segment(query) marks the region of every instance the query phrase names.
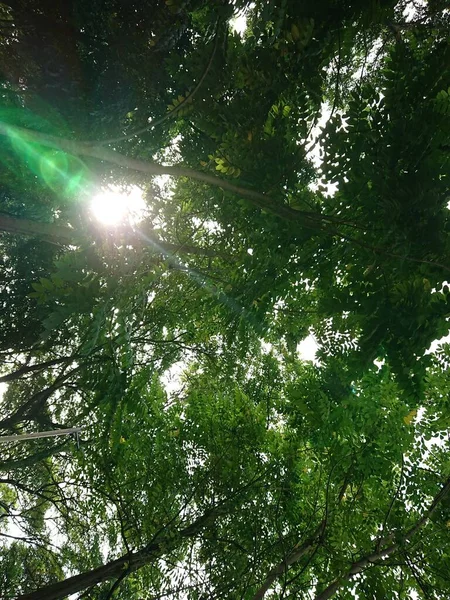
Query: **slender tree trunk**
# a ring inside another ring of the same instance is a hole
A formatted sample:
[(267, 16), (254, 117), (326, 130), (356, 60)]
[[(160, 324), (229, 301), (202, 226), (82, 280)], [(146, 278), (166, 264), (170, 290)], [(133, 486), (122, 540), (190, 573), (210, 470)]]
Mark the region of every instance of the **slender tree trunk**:
[[(15, 235), (21, 235), (40, 238), (46, 242), (62, 246), (67, 245), (78, 245), (82, 238), (76, 230), (63, 226), (50, 223), (44, 223), (12, 216), (0, 213), (0, 232), (6, 232)], [(220, 255), (213, 249), (197, 247), (182, 243), (178, 244), (174, 244), (161, 241), (152, 233), (148, 233), (143, 230), (134, 230), (130, 229), (125, 232), (126, 242), (130, 244), (136, 244), (150, 248), (156, 252), (164, 255), (181, 254), (190, 254), (211, 257), (216, 257)]]
[[(315, 598), (315, 600), (327, 600), (333, 596), (342, 586), (364, 570), (372, 565), (382, 564), (384, 559), (394, 554), (400, 549), (401, 545), (398, 541), (381, 550), (377, 550), (373, 553), (365, 556), (352, 564), (348, 570), (332, 582), (320, 593)], [(404, 534), (402, 538), (402, 544), (407, 543), (421, 528), (425, 526), (441, 501), (450, 491), (450, 477), (435, 497), (429, 508), (413, 527)], [(380, 541), (389, 541), (390, 537)]]
[(302, 544), (292, 550), (286, 557), (286, 558), (270, 570), (263, 583), (258, 589), (252, 597), (252, 600), (262, 600), (267, 592), (278, 578), (286, 572), (290, 566), (296, 563), (304, 556), (313, 550), (319, 541), (320, 536), (323, 532), (326, 522), (322, 521), (312, 536)]
[(69, 595), (76, 593), (100, 583), (118, 578), (125, 570), (131, 573), (146, 564), (150, 563), (158, 554), (161, 550), (159, 545), (155, 544), (153, 547), (128, 555), (126, 555), (90, 571), (85, 572), (26, 594), (18, 596), (16, 600), (57, 600), (62, 599)]
[(62, 245), (76, 244), (74, 231), (71, 229), (51, 223), (44, 223), (31, 220), (13, 217), (5, 214), (0, 214), (0, 231), (6, 232), (17, 235), (34, 236), (39, 237), (45, 241), (53, 244)]
[(331, 222), (338, 224), (345, 223), (340, 219), (318, 213), (297, 210), (274, 200), (265, 194), (236, 184), (228, 180), (222, 179), (212, 174), (184, 167), (174, 166), (167, 166), (152, 162), (128, 157), (110, 149), (95, 144), (66, 139), (44, 134), (21, 127), (14, 127), (0, 121), (0, 134), (8, 137), (14, 135), (28, 141), (41, 144), (47, 147), (63, 150), (71, 154), (79, 156), (88, 156), (129, 169), (153, 175), (162, 175), (166, 174), (178, 178), (184, 177), (226, 190), (246, 199), (259, 208), (286, 220), (297, 222), (308, 228), (317, 229), (322, 229), (324, 223)]
[(62, 363), (67, 363), (75, 361), (79, 357), (75, 356), (68, 357), (63, 357), (31, 365), (24, 365), (18, 369), (6, 375), (0, 376), (0, 383), (3, 383), (17, 380), (30, 373), (37, 372), (41, 371), (49, 367), (55, 366)]
[(66, 448), (67, 440), (62, 441), (64, 442), (49, 447), (47, 446), (42, 450), (18, 459), (10, 459), (0, 463), (0, 472), (9, 473), (16, 470), (31, 467), (51, 456), (56, 454)]
[(52, 395), (54, 393), (62, 387), (69, 378), (79, 372), (85, 365), (80, 365), (69, 372), (61, 375), (50, 386), (35, 394), (20, 406), (9, 416), (0, 421), (0, 429), (10, 429), (15, 425), (25, 418), (31, 419), (36, 416), (40, 412), (47, 401)]
[(124, 575), (124, 573), (129, 574), (152, 562), (163, 554), (166, 554), (176, 548), (184, 539), (194, 537), (203, 529), (213, 523), (218, 516), (224, 512), (224, 508), (219, 506), (207, 512), (187, 527), (179, 531), (175, 535), (162, 537), (159, 542), (153, 542), (139, 551), (130, 553), (97, 568), (44, 587), (32, 592), (18, 596), (15, 600), (61, 600), (69, 595), (76, 593), (100, 583), (106, 582)]

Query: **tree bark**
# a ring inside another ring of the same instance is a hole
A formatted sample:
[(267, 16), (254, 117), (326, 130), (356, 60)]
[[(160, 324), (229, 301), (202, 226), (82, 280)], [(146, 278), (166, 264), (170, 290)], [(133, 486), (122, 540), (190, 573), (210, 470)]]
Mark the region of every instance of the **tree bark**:
[[(27, 219), (19, 218), (0, 213), (0, 232), (6, 232), (15, 235), (22, 235), (40, 238), (46, 242), (62, 246), (67, 245), (72, 245), (77, 246), (85, 235), (81, 236), (77, 231), (68, 227), (49, 223), (43, 223)], [(138, 229), (134, 230), (127, 231), (126, 242), (130, 244), (137, 243), (141, 246), (145, 245), (150, 247), (156, 252), (165, 255), (171, 255), (179, 253), (184, 254), (190, 254), (211, 257), (219, 256), (213, 249), (197, 247), (181, 243), (179, 244), (173, 244), (161, 241), (152, 233), (146, 233)]]
[(47, 447), (42, 450), (18, 459), (10, 459), (0, 463), (0, 472), (10, 473), (12, 471), (33, 466), (45, 459), (63, 450), (66, 447), (67, 439), (62, 442), (54, 446)]
[(288, 570), (289, 567), (299, 561), (304, 556), (313, 550), (323, 532), (326, 522), (322, 521), (312, 536), (302, 544), (296, 547), (278, 564), (269, 571), (264, 582), (258, 589), (252, 597), (252, 600), (262, 600), (267, 592), (275, 581)]
[(184, 167), (174, 166), (167, 166), (152, 162), (128, 157), (100, 145), (61, 138), (34, 131), (21, 127), (10, 126), (0, 122), (0, 134), (9, 137), (13, 134), (32, 143), (38, 143), (44, 146), (65, 151), (71, 154), (79, 156), (88, 156), (129, 169), (152, 175), (170, 175), (176, 178), (184, 177), (223, 189), (248, 200), (254, 205), (283, 219), (300, 223), (306, 227), (314, 229), (322, 229), (325, 223), (345, 224), (345, 222), (337, 218), (312, 212), (295, 210), (288, 206), (276, 202), (265, 194), (236, 184), (211, 174)]
[(76, 593), (100, 583), (116, 579), (125, 573), (129, 574), (150, 563), (163, 554), (175, 549), (184, 539), (194, 537), (203, 529), (214, 522), (217, 517), (223, 513), (223, 507), (217, 507), (207, 512), (185, 528), (179, 531), (175, 535), (163, 537), (159, 542), (152, 542), (139, 551), (124, 555), (104, 565), (61, 581), (41, 588), (32, 592), (17, 596), (16, 600), (60, 600), (72, 594)]
[[(383, 564), (381, 561), (395, 553), (400, 547), (400, 543), (396, 542), (382, 550), (378, 550), (371, 554), (365, 556), (352, 564), (347, 572), (343, 574), (332, 582), (320, 593), (315, 598), (315, 600), (327, 600), (333, 596), (343, 585), (370, 565)], [(406, 543), (427, 523), (441, 501), (450, 492), (450, 477), (435, 497), (429, 508), (417, 523), (402, 536), (402, 543)]]
[(50, 243), (60, 245), (65, 245), (76, 244), (75, 237), (75, 232), (67, 227), (60, 226), (52, 223), (44, 223), (31, 220), (14, 217), (0, 213), (0, 231), (7, 232), (15, 235), (36, 236)]
[(0, 421), (0, 429), (10, 429), (25, 419), (31, 419), (37, 415), (40, 412), (47, 401), (53, 394), (63, 386), (68, 379), (80, 371), (85, 366), (82, 364), (69, 372), (61, 375), (49, 386), (43, 390), (36, 393), (21, 405), (10, 415)]
[(69, 357), (63, 357), (31, 365), (23, 365), (18, 369), (6, 375), (0, 376), (0, 383), (4, 383), (17, 380), (30, 373), (37, 372), (41, 371), (49, 367), (55, 366), (64, 363), (74, 362), (79, 357), (75, 356)]
[(158, 554), (155, 549), (161, 547), (155, 544), (155, 548), (151, 548), (126, 555), (90, 571), (82, 573), (64, 580), (39, 589), (29, 593), (18, 596), (16, 600), (59, 600), (102, 582), (110, 580), (118, 577), (127, 569), (130, 573), (153, 560)]

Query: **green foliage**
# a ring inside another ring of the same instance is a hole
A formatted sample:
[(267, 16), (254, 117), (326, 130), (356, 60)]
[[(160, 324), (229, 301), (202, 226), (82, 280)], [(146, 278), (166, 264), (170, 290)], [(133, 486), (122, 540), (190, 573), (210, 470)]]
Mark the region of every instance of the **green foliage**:
[[(430, 345), (450, 331), (449, 252), (449, 14), (442, 2), (414, 3), (406, 2), (248, 1), (80, 2), (32, 2), (0, 8), (0, 182), (1, 271), (0, 282), (1, 435), (17, 435), (81, 425), (81, 436), (2, 441), (0, 468), (0, 595), (5, 598), (86, 597), (101, 600), (153, 597), (207, 598), (410, 598), (413, 594), (444, 599), (450, 596), (449, 509), (450, 345), (428, 352)], [(97, 189), (105, 185), (141, 186), (148, 209), (141, 221), (110, 228), (94, 222), (88, 203)], [(130, 158), (173, 166), (170, 182), (127, 167)], [(69, 153), (33, 140), (15, 126), (71, 141)], [(297, 345), (311, 334), (318, 345), (315, 364), (299, 359)], [(244, 34), (233, 32), (233, 15), (247, 18)], [(29, 228), (31, 224), (46, 225), (47, 237)], [(59, 580), (62, 588), (51, 597), (51, 585)]]

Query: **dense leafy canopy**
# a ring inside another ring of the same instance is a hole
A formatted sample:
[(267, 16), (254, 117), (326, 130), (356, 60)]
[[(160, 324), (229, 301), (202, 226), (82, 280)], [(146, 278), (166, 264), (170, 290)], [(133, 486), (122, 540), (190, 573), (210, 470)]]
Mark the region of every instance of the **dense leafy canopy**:
[[(258, 600), (264, 598), (448, 598), (450, 594), (450, 344), (430, 345), (450, 331), (449, 258), (450, 12), (444, 0), (313, 1), (177, 0), (10, 0), (0, 5), (0, 383), (0, 437), (81, 426), (81, 440), (61, 436), (0, 442), (0, 597), (21, 600), (170, 598)], [(141, 189), (146, 204), (141, 216), (108, 228), (94, 219), (90, 200), (107, 186), (124, 191)], [(303, 360), (298, 345), (306, 339), (317, 343), (316, 361)]]

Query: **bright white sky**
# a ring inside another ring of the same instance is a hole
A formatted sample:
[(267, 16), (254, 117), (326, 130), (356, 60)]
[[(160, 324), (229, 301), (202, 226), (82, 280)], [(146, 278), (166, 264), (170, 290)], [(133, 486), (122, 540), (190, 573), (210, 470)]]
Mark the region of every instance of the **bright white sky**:
[(236, 32), (240, 35), (242, 36), (246, 28), (247, 24), (247, 19), (244, 13), (230, 20), (230, 25), (232, 30)]
[(318, 345), (316, 340), (314, 336), (311, 334), (300, 342), (297, 347), (297, 353), (299, 358), (304, 361), (310, 361), (314, 363), (312, 364), (318, 365), (318, 361), (316, 359), (316, 353), (318, 349)]

